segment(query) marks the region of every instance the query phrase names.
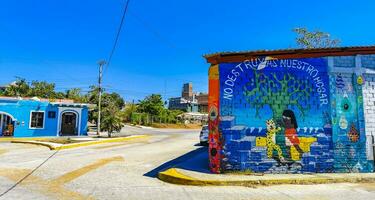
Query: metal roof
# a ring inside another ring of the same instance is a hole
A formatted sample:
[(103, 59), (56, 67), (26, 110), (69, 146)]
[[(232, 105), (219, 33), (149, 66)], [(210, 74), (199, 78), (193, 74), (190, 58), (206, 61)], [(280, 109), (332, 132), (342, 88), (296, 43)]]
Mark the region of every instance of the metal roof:
[(263, 56), (270, 56), (281, 59), (294, 58), (324, 57), (327, 56), (347, 56), (361, 54), (375, 54), (375, 46), (352, 46), (350, 47), (343, 47), (321, 48), (316, 48), (304, 49), (300, 48), (295, 49), (289, 48), (291, 49), (266, 50), (240, 51), (236, 51), (220, 52), (209, 54), (204, 55), (207, 61), (212, 64), (216, 64), (224, 62), (238, 62), (256, 57)]

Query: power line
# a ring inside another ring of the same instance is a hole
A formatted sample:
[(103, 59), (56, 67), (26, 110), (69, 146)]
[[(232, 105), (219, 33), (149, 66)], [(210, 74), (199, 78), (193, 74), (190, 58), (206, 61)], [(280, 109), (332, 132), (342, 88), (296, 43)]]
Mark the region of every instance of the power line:
[(8, 193), (16, 187), (31, 175), (43, 165), (54, 156), (58, 153), (60, 149), (59, 149), (52, 154), (45, 160), (35, 168), (29, 173), (28, 174), (18, 181), (13, 185), (1, 194), (0, 193), (0, 197), (2, 197), (6, 194)]
[(171, 48), (172, 49), (177, 50), (177, 49), (176, 45), (175, 45), (164, 37), (145, 20), (143, 19), (139, 16), (133, 12), (128, 11), (134, 16), (136, 20), (138, 20), (143, 27), (151, 33), (158, 39), (167, 46)]
[(116, 49), (116, 48), (119, 38), (124, 21), (127, 11), (130, 0), (127, 0), (125, 6), (119, 27), (118, 28), (114, 43), (112, 49), (110, 53), (110, 55), (107, 61), (107, 63), (105, 67), (104, 72), (107, 70), (109, 65), (110, 65), (111, 61), (111, 60)]

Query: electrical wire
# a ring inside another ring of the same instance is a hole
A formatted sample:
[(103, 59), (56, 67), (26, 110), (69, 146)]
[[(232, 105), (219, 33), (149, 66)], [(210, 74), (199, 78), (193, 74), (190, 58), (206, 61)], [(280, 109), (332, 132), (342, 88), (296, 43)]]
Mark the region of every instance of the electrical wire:
[(54, 156), (58, 153), (60, 149), (59, 149), (52, 154), (45, 160), (39, 165), (35, 168), (29, 173), (17, 182), (12, 186), (5, 191), (1, 194), (0, 193), (0, 198), (2, 197), (18, 186), (20, 184), (31, 175), (43, 165)]
[(133, 12), (129, 11), (129, 15), (130, 14), (135, 17), (136, 20), (146, 29), (156, 37), (159, 41), (163, 43), (170, 48), (176, 50), (178, 50), (176, 46), (177, 45), (175, 45), (160, 34), (160, 32), (159, 32), (150, 25), (150, 23), (149, 23)]
[(114, 53), (116, 49), (119, 38), (123, 25), (128, 8), (128, 7), (130, 0), (127, 0), (124, 8), (123, 13), (120, 24), (118, 28), (114, 43), (112, 49), (110, 53), (110, 55), (105, 66), (103, 73), (104, 74), (110, 64)]

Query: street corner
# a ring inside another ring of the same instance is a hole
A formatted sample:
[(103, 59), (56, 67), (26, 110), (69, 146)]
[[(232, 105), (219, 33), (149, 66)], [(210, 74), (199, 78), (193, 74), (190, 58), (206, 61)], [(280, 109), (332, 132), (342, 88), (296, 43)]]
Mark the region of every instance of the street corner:
[(171, 168), (164, 171), (158, 173), (157, 177), (162, 181), (174, 184), (185, 185), (193, 185), (200, 186), (205, 185), (203, 182), (197, 179), (187, 176), (182, 173), (181, 173), (175, 168)]
[[(27, 196), (36, 194), (41, 195), (48, 198), (55, 199), (95, 199), (89, 194), (85, 194), (78, 191), (66, 185), (75, 181), (81, 177), (86, 176), (92, 176), (89, 174), (95, 171), (100, 170), (107, 165), (117, 162), (124, 162), (124, 158), (121, 156), (113, 156), (111, 157), (106, 157), (95, 160), (75, 169), (66, 171), (65, 173), (55, 176), (51, 178), (47, 178), (34, 173), (32, 169), (20, 168), (0, 168), (0, 178), (4, 178), (8, 182), (10, 186), (7, 188), (13, 188), (12, 185), (16, 185), (14, 187), (19, 184), (21, 189), (26, 189)], [(0, 194), (0, 198), (3, 195), (8, 195), (8, 192), (12, 190), (9, 189)], [(18, 181), (23, 180), (20, 182)]]
[(11, 139), (8, 140), (9, 142), (14, 143), (27, 144), (43, 146), (47, 147), (51, 150), (58, 150), (69, 149), (88, 146), (95, 145), (111, 143), (118, 143), (136, 140), (139, 139), (144, 139), (150, 137), (149, 135), (132, 135), (130, 136), (125, 137), (107, 138), (94, 138), (90, 137), (86, 138), (80, 138), (82, 137), (77, 138), (71, 137), (73, 138), (61, 138), (57, 137), (51, 138), (19, 138), (11, 140)]
[(0, 157), (3, 153), (4, 154), (9, 151), (6, 149), (0, 148)]
[(204, 186), (244, 186), (249, 187), (266, 186), (287, 184), (298, 185), (326, 184), (339, 183), (375, 183), (375, 173), (348, 173), (314, 174), (251, 174), (235, 173), (221, 174), (205, 173), (189, 170), (178, 168), (170, 168), (166, 170), (159, 172), (157, 177), (164, 182), (181, 185)]

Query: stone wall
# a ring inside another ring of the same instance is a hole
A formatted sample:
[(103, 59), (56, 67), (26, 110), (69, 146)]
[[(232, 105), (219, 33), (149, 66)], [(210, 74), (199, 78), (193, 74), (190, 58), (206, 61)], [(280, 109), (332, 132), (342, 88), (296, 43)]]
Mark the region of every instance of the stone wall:
[(363, 90), (365, 110), (366, 128), (367, 135), (371, 135), (375, 136), (375, 75), (366, 75), (365, 77), (365, 81)]

